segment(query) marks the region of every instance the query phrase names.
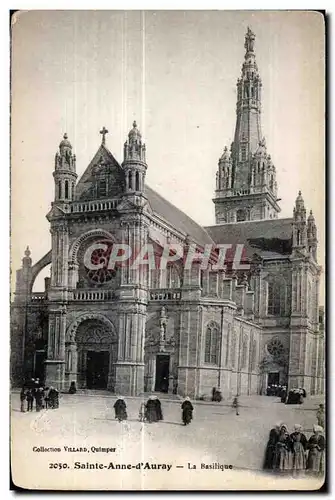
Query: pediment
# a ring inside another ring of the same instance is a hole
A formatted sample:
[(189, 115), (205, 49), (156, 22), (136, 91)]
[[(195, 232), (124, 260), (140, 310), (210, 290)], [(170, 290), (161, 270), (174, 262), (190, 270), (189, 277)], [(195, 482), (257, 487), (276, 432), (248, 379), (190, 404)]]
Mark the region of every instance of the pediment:
[[(114, 198), (119, 196), (124, 192), (125, 182), (123, 169), (108, 149), (103, 145), (101, 145), (84, 173), (76, 186), (76, 200), (84, 201), (93, 199)], [(104, 191), (102, 192), (99, 187), (101, 182), (104, 182)]]

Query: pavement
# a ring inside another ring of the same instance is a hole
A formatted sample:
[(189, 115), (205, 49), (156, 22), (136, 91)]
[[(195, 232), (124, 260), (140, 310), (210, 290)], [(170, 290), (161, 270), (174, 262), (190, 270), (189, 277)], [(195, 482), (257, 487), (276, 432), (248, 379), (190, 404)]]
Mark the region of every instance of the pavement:
[[(115, 420), (113, 407), (116, 397), (111, 395), (61, 395), (59, 409), (37, 412), (21, 413), (19, 395), (14, 392), (11, 399), (11, 438), (13, 479), (15, 484), (42, 489), (107, 489), (111, 490), (128, 489), (222, 489), (226, 490), (247, 489), (318, 489), (323, 480), (308, 477), (292, 478), (265, 475), (262, 471), (263, 456), (270, 428), (278, 421), (286, 423), (292, 432), (295, 423), (301, 424), (308, 438), (316, 421), (316, 411), (319, 404), (324, 401), (324, 397), (308, 397), (302, 405), (284, 405), (276, 397), (256, 396), (240, 396), (240, 413), (238, 417), (228, 401), (217, 403), (194, 401), (194, 418), (190, 426), (182, 426), (180, 400), (162, 399), (163, 421), (151, 424), (138, 422), (138, 414), (141, 398), (126, 398), (128, 415), (128, 421), (120, 423)], [(171, 465), (170, 469), (143, 469), (147, 465)], [(131, 465), (132, 469), (118, 470), (112, 468), (117, 464)], [(60, 451), (39, 451), (43, 448), (60, 448)], [(100, 448), (116, 449), (114, 451), (95, 451)], [(87, 451), (70, 451), (81, 447)]]

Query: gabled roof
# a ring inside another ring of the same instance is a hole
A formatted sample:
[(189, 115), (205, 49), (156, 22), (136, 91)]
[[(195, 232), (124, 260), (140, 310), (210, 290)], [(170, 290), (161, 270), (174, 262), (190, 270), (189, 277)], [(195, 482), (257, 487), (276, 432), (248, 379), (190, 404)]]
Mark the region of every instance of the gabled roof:
[(213, 240), (206, 230), (187, 215), (147, 185), (145, 185), (145, 192), (152, 210), (158, 216), (166, 221), (175, 228), (186, 235), (189, 235), (190, 239), (201, 245), (209, 244), (213, 244)]
[(274, 219), (255, 221), (249, 221), (211, 226), (205, 228), (216, 243), (222, 243), (235, 245), (238, 244), (244, 244), (248, 255), (257, 254), (265, 258), (287, 255), (291, 254), (292, 244), (292, 228), (293, 218), (286, 218), (284, 219)]
[(104, 144), (101, 144), (99, 148), (80, 179), (76, 187), (76, 198), (77, 200), (85, 198), (85, 193), (89, 193), (94, 181), (94, 169), (101, 159), (105, 162), (108, 163), (115, 172), (116, 181), (123, 179), (123, 172), (121, 167), (110, 151), (107, 148)]

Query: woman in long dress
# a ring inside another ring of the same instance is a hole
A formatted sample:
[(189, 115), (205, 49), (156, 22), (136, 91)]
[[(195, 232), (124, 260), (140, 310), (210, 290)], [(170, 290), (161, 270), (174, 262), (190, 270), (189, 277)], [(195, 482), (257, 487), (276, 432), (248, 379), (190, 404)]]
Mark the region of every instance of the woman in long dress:
[(282, 424), (280, 430), (279, 436), (275, 448), (273, 466), (274, 470), (282, 472), (290, 470), (291, 468), (290, 458), (291, 442), (287, 426), (284, 424)]
[(147, 422), (151, 423), (153, 422), (157, 422), (158, 418), (157, 413), (157, 405), (154, 396), (150, 396), (146, 404), (146, 418)]
[(182, 412), (182, 420), (184, 425), (189, 425), (193, 417), (193, 409), (194, 409), (189, 397), (186, 397), (181, 406)]
[(163, 416), (161, 403), (157, 396), (154, 396), (155, 405), (156, 409), (156, 415), (157, 421), (162, 420), (163, 420)]
[(324, 471), (325, 437), (321, 434), (323, 433), (323, 428), (317, 425), (313, 425), (313, 433), (308, 442), (307, 447), (308, 451), (307, 466), (307, 470), (313, 473), (322, 474)]
[(126, 402), (125, 404), (124, 397), (120, 395), (114, 405), (115, 415), (115, 419), (116, 419), (120, 422), (127, 419)]
[(277, 423), (271, 430), (270, 432), (265, 454), (263, 469), (268, 470), (273, 468), (274, 457), (275, 449), (279, 436), (280, 432), (281, 423)]
[(302, 432), (302, 426), (297, 423), (294, 427), (294, 432), (290, 436), (291, 441), (292, 459), (292, 467), (293, 471), (298, 471), (305, 470), (306, 466), (306, 457), (307, 441), (306, 437)]

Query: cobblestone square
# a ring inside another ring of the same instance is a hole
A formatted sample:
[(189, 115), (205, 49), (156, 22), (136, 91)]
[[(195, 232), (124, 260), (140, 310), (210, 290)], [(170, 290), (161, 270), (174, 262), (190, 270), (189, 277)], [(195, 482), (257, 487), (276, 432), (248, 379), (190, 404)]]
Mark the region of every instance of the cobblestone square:
[[(295, 423), (301, 423), (308, 438), (316, 419), (315, 415), (318, 404), (322, 401), (319, 397), (307, 398), (303, 405), (284, 405), (279, 402), (279, 398), (255, 396), (241, 398), (240, 416), (236, 416), (228, 400), (218, 404), (195, 402), (194, 421), (188, 426), (184, 427), (181, 422), (180, 400), (162, 400), (164, 421), (152, 424), (140, 423), (137, 417), (141, 398), (127, 398), (128, 421), (120, 423), (115, 420), (113, 406), (116, 397), (105, 395), (62, 395), (59, 409), (28, 413), (21, 413), (18, 393), (12, 395), (12, 450), (16, 450), (13, 462), (13, 481), (18, 485), (42, 488), (89, 489), (228, 489), (266, 489), (270, 488), (311, 489), (320, 487), (321, 481), (309, 478), (289, 479), (264, 474), (261, 470), (264, 452), (269, 431), (277, 421), (285, 422), (291, 431)], [(104, 467), (101, 471), (92, 468), (111, 464), (141, 464), (171, 464), (171, 470), (117, 470)], [(233, 470), (225, 469), (204, 470), (201, 464), (231, 466)], [(35, 451), (43, 447), (61, 448), (60, 452)], [(77, 452), (65, 451), (65, 445), (69, 448), (86, 448), (87, 451)], [(96, 451), (91, 448), (115, 448), (115, 452)]]

